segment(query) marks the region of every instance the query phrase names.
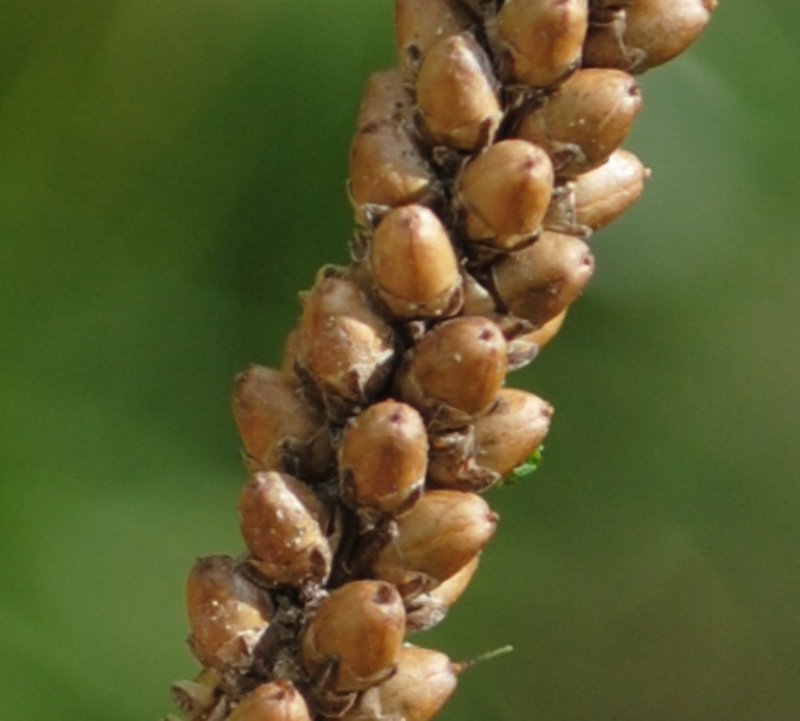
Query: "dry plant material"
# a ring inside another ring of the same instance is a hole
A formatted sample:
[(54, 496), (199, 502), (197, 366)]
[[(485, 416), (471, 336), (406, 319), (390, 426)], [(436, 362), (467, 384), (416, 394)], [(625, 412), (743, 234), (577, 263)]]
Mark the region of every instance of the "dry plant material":
[(350, 152), (349, 194), (356, 222), (350, 267), (322, 267), (311, 289), (301, 294), (302, 312), (286, 343), (280, 370), (251, 365), (234, 383), (233, 408), (249, 475), (238, 504), (245, 551), (238, 558), (222, 555), (198, 559), (189, 573), (186, 592), (191, 650), (202, 668), (194, 679), (173, 684), (174, 701), (191, 721), (429, 721), (449, 699), (466, 664), (453, 664), (445, 654), (406, 643), (408, 634), (437, 625), (467, 589), (499, 520), (481, 493), (536, 467), (553, 413), (552, 405), (532, 393), (504, 387), (508, 373), (531, 362), (556, 334), (595, 270), (590, 237), (629, 209), (639, 199), (650, 170), (622, 146), (641, 108), (642, 96), (634, 75), (666, 62), (689, 47), (706, 25), (717, 0), (394, 0), (398, 67), (373, 74), (366, 84)]

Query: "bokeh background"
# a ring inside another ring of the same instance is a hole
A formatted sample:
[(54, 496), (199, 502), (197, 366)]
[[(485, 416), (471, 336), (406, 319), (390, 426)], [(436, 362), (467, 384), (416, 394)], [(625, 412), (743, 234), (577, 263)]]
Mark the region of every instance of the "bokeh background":
[[(362, 86), (368, 72), (393, 64), (391, 1), (155, 0), (3, 0), (0, 10), (0, 714), (5, 721), (153, 721), (172, 709), (168, 683), (192, 674), (182, 602), (184, 576), (196, 555), (241, 550), (234, 509), (244, 475), (228, 406), (231, 377), (251, 361), (277, 364), (282, 341), (298, 315), (297, 295), (325, 262), (344, 262), (351, 221), (344, 188), (347, 149)], [(800, 401), (800, 232), (798, 226), (799, 7), (791, 0), (744, 3), (727, 0), (690, 54), (643, 77), (645, 108), (629, 144), (654, 170), (645, 197), (627, 217), (594, 237), (599, 272), (557, 339), (514, 383), (547, 397), (558, 409), (542, 467), (530, 481), (489, 494), (503, 521), (476, 581), (442, 626), (417, 640), (464, 659), (510, 642), (517, 652), (468, 673), (441, 719), (467, 721), (796, 721), (800, 712), (800, 467), (797, 432)]]

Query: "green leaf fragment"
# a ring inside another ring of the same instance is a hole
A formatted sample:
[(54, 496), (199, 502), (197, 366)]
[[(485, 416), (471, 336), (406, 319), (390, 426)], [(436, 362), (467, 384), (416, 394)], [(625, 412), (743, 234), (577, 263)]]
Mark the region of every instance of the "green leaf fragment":
[(533, 474), (538, 468), (541, 463), (544, 447), (543, 445), (535, 450), (526, 461), (514, 469), (501, 479), (499, 485), (512, 485), (521, 482)]

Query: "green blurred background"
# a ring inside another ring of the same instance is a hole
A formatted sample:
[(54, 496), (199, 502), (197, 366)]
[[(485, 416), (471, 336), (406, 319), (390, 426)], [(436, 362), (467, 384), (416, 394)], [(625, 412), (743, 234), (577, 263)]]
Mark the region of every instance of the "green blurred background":
[[(0, 15), (0, 712), (3, 721), (150, 720), (172, 710), (168, 683), (191, 674), (182, 601), (185, 573), (196, 555), (241, 550), (234, 509), (243, 474), (229, 408), (231, 376), (252, 361), (274, 364), (298, 312), (296, 291), (308, 287), (319, 264), (344, 261), (351, 220), (344, 188), (347, 148), (363, 82), (369, 72), (393, 64), (391, 0), (336, 0), (284, 3), (267, 0), (3, 0)], [(488, 495), (502, 515), (501, 529), (472, 588), (441, 627), (417, 640), (463, 659), (510, 642), (517, 652), (468, 673), (442, 720), (629, 721), (796, 721), (800, 716), (800, 463), (798, 457), (800, 250), (798, 243), (798, 9), (794, 0), (726, 1), (703, 38), (688, 55), (643, 77), (645, 108), (629, 144), (655, 171), (642, 202), (624, 219), (594, 238), (598, 274), (559, 336), (537, 362), (511, 380), (553, 401), (557, 412), (542, 468), (532, 480)]]

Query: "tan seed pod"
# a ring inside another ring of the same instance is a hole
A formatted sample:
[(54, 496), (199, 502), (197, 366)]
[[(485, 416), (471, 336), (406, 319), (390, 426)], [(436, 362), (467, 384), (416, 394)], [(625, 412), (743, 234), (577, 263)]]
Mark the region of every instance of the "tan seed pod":
[(667, 62), (687, 49), (700, 35), (709, 21), (712, 12), (718, 5), (717, 0), (636, 0), (627, 7), (612, 13), (605, 22), (593, 24), (589, 29), (584, 48), (584, 62), (585, 66), (617, 68), (636, 74)]
[(505, 388), (499, 392), (497, 400), (491, 411), (476, 421), (470, 429), (431, 439), (430, 480), (438, 487), (480, 492), (489, 488), (519, 466), (525, 463), (540, 446), (548, 432), (553, 411), (552, 406), (534, 394), (515, 389)]
[(274, 369), (254, 365), (235, 377), (233, 399), (233, 415), (247, 455), (250, 470), (274, 470), (315, 476), (323, 473), (333, 460), (333, 454), (322, 414), (303, 396), (299, 381), (293, 376)]
[(431, 628), (443, 620), (452, 606), (464, 593), (476, 572), (480, 561), (480, 556), (476, 556), (452, 576), (429, 591), (420, 595), (408, 605), (406, 627), (409, 632), (424, 630)]
[(494, 265), (492, 274), (496, 291), (510, 313), (530, 321), (535, 327), (539, 327), (560, 313), (576, 300), (592, 276), (594, 269), (594, 257), (585, 242), (572, 236), (546, 231), (530, 246), (505, 257)]
[(580, 65), (582, 47), (588, 27), (588, 0), (506, 0), (497, 17), (497, 32), (501, 47), (509, 56), (509, 76), (520, 83), (536, 87), (548, 87)]
[(397, 591), (391, 584), (373, 580), (349, 582), (335, 590), (322, 603), (301, 636), (301, 654), (304, 665), (317, 684), (323, 684), (327, 690), (335, 692), (360, 691), (378, 683), (393, 673), (405, 630), (405, 612), (402, 601)]
[(536, 345), (539, 350), (543, 348), (557, 335), (564, 323), (568, 311), (565, 307), (565, 309), (542, 325), (537, 329), (521, 336), (520, 335), (519, 341)]
[(547, 153), (536, 145), (520, 139), (509, 139), (494, 144), (466, 165), (459, 178), (456, 193), (465, 210), (466, 235), (471, 240), (480, 242), (505, 250), (512, 249), (539, 232), (551, 198), (554, 179), (553, 165)]
[(319, 271), (314, 287), (302, 295), (303, 311), (299, 326), (299, 364), (314, 381), (322, 393), (356, 405), (366, 404), (383, 388), (393, 368), (395, 357), (395, 336), (390, 326), (370, 308), (366, 296), (346, 272), (328, 267)]
[(438, 217), (429, 209), (420, 205), (408, 205), (389, 211), (380, 222), (370, 243), (369, 260), (370, 270), (379, 295), (393, 315), (402, 318), (421, 318), (455, 314), (459, 309), (461, 297), (461, 280), (460, 267), (448, 234)]
[(642, 194), (645, 182), (651, 173), (632, 152), (620, 149), (612, 154), (606, 163), (586, 173), (579, 175), (574, 182), (575, 221), (581, 224), (597, 230), (611, 223), (634, 204)]
[(359, 130), (381, 123), (398, 123), (411, 122), (413, 114), (414, 102), (413, 94), (406, 78), (399, 69), (394, 68), (373, 73), (368, 79), (363, 90), (361, 103), (357, 117), (357, 126)]
[(307, 582), (324, 583), (330, 573), (333, 553), (326, 534), (331, 523), (331, 515), (327, 507), (311, 488), (289, 474), (275, 472), (255, 473), (245, 486), (239, 499), (239, 508), (241, 532), (252, 557), (249, 562), (266, 580), (274, 584), (298, 587)]
[(228, 721), (312, 721), (312, 716), (302, 695), (289, 680), (280, 679), (267, 683), (261, 684), (243, 698), (228, 717)]
[(423, 420), (417, 411), (409, 405), (392, 400), (387, 400), (371, 406), (354, 418), (345, 429), (339, 451), (339, 467), (342, 499), (349, 505), (373, 510), (381, 513), (396, 514), (406, 510), (419, 498), (424, 484), (427, 467), (428, 440)]
[(273, 614), (273, 605), (267, 594), (255, 587), (240, 573), (234, 560), (227, 556), (222, 555), (199, 558), (192, 567), (186, 585), (186, 607), (191, 632), (189, 643), (192, 652), (202, 665), (224, 671), (234, 669), (241, 670), (247, 668), (252, 660), (253, 650), (266, 629)]
[(621, 70), (592, 68), (577, 71), (538, 107), (521, 118), (516, 135), (540, 146), (550, 154), (558, 177), (571, 177), (602, 164), (625, 140), (641, 107), (641, 91), (634, 78)]
[(350, 197), (361, 222), (366, 222), (363, 207), (372, 205), (393, 207), (416, 202), (426, 202), (435, 196), (437, 191), (436, 175), (430, 164), (421, 153), (411, 129), (403, 123), (376, 123), (365, 126), (357, 132), (351, 144), (349, 160), (349, 189)]
[(491, 142), (502, 118), (502, 112), (497, 94), (497, 82), (494, 76), (489, 58), (481, 46), (470, 33), (466, 32), (442, 39), (430, 49), (421, 66), (417, 80), (417, 98), (423, 123), (434, 143), (466, 151), (475, 151)]
[(495, 323), (483, 317), (464, 316), (446, 321), (434, 327), (422, 337), (408, 355), (398, 375), (398, 391), (402, 398), (422, 412), (431, 427), (438, 428), (464, 425), (488, 410), (503, 383), (508, 367), (505, 337)]
[(416, 72), (422, 60), (433, 45), (444, 38), (469, 29), (474, 23), (470, 15), (457, 0), (395, 0), (395, 35), (401, 66), (411, 72)]
[(364, 552), (368, 559), (367, 563), (372, 576), (393, 583), (407, 601), (447, 580), (478, 556), (494, 535), (499, 518), (481, 497), (475, 494), (449, 490), (434, 490), (424, 494), (410, 512), (394, 520), (390, 538), (370, 542)]
[(458, 675), (465, 667), (461, 664), (453, 664), (447, 656), (440, 652), (406, 644), (399, 651), (397, 666), (397, 673), (377, 686), (365, 692), (354, 707), (343, 717), (343, 721), (385, 721), (389, 719), (407, 721), (429, 721), (435, 717), (451, 697), (456, 688)]

